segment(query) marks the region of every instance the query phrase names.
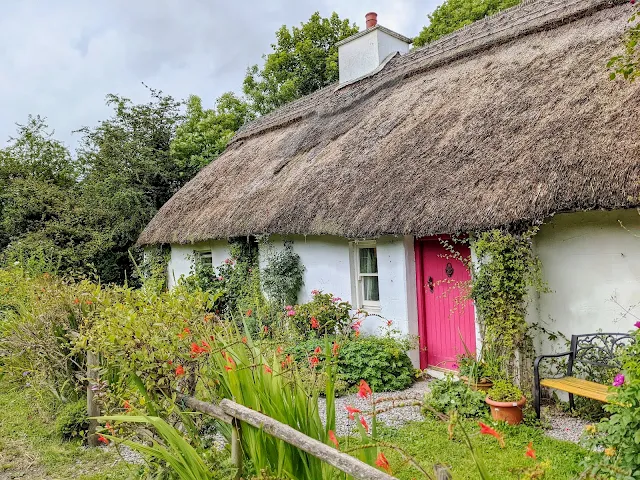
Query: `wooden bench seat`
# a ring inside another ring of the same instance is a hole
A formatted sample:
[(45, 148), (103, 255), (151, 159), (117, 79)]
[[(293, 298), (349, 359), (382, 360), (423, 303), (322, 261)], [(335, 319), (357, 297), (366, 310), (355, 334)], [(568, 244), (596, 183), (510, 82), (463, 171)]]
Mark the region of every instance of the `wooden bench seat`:
[[(587, 366), (591, 369), (604, 369), (613, 373), (620, 372), (621, 367), (619, 356), (623, 349), (633, 341), (633, 336), (623, 333), (599, 333), (572, 335), (571, 340), (571, 346), (569, 352), (538, 356), (534, 362), (534, 405), (538, 418), (540, 418), (541, 406), (542, 387), (568, 392), (570, 409), (575, 408), (574, 395), (585, 397), (608, 403), (612, 402), (609, 386), (580, 378), (574, 377), (574, 370), (581, 365)], [(567, 367), (566, 372), (562, 378), (541, 378), (540, 371), (541, 362), (550, 359), (559, 359), (566, 358)], [(585, 375), (589, 375), (590, 370), (586, 370)]]
[(562, 377), (564, 378), (550, 379), (544, 379), (539, 382), (541, 386), (563, 391), (603, 402), (608, 402), (607, 397), (611, 396), (608, 390), (608, 386), (586, 380), (573, 377)]

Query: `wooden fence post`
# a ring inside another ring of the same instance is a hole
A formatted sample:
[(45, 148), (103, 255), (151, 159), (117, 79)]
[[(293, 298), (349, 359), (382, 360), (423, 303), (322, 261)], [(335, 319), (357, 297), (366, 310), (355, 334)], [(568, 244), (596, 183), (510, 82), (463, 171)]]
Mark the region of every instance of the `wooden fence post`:
[(436, 480), (452, 480), (452, 477), (450, 472), (448, 468), (440, 464), (436, 464), (435, 466), (434, 464), (434, 473), (436, 477)]
[(234, 419), (232, 423), (231, 442), (231, 456), (232, 462), (237, 471), (234, 479), (239, 480), (242, 476), (243, 465), (242, 461), (243, 459), (241, 443), (241, 431), (240, 422)]
[[(97, 384), (98, 374), (97, 367), (99, 363), (99, 357), (95, 354), (91, 352), (87, 352), (86, 358), (87, 364), (87, 377), (88, 381), (87, 388), (87, 411), (88, 417), (96, 417), (100, 415), (99, 409), (94, 397), (95, 393), (91, 386)], [(95, 447), (99, 445), (98, 438), (96, 434), (97, 424), (97, 420), (89, 420), (89, 426), (87, 434), (87, 439), (89, 447)]]

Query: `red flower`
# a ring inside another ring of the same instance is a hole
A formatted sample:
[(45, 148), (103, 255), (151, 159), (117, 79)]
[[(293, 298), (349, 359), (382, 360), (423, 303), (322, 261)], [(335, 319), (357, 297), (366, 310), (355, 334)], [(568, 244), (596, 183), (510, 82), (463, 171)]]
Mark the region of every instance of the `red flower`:
[(283, 348), (280, 346), (278, 346), (276, 350), (276, 354), (279, 355), (283, 353)]
[(350, 420), (354, 420), (354, 414), (357, 413), (361, 413), (361, 410), (358, 409), (348, 405), (344, 407), (347, 411), (349, 415), (348, 416)]
[(210, 350), (210, 346), (207, 342), (203, 340), (201, 343), (201, 350), (208, 353)]
[(364, 417), (360, 417), (360, 422), (364, 428), (367, 433), (369, 432), (369, 428), (368, 423), (367, 423), (365, 418)]
[(332, 352), (333, 356), (337, 356), (340, 346), (338, 343), (334, 343), (332, 348)]
[(202, 353), (203, 352), (202, 348), (196, 343), (194, 341), (191, 345), (191, 356), (194, 357)]
[(536, 454), (534, 449), (533, 448), (532, 442), (529, 442), (525, 455), (525, 456), (529, 457), (533, 459), (536, 459)]
[(319, 346), (315, 348), (314, 353), (316, 354), (320, 354), (322, 351), (321, 347)]
[(334, 432), (333, 433), (333, 429), (328, 432), (328, 436), (331, 442), (335, 445), (336, 449), (339, 449), (339, 444)]
[(247, 341), (247, 337), (245, 336), (243, 336), (241, 340), (243, 344), (244, 342), (246, 345)]
[(235, 362), (231, 356), (227, 354), (226, 357), (226, 358), (228, 365), (226, 365), (224, 366), (225, 370), (229, 371), (233, 370), (236, 364), (235, 363)]
[(247, 316), (250, 317), (252, 316), (252, 311), (250, 308), (246, 313)]
[(392, 472), (388, 461), (385, 456), (383, 452), (380, 452), (377, 457), (376, 461), (375, 462), (376, 466), (377, 466), (388, 472)]
[(98, 438), (98, 442), (105, 444), (103, 445), (108, 445), (109, 443), (108, 439), (106, 439), (103, 435), (99, 435)]
[(90, 300), (86, 300), (85, 304), (86, 303), (88, 305), (90, 305), (94, 303)]
[(264, 334), (267, 334), (268, 332), (268, 326), (264, 325), (266, 326), (263, 326), (263, 330)]
[(74, 299), (74, 304), (79, 304), (80, 302), (81, 301), (77, 298)]
[(316, 318), (315, 317), (311, 317), (310, 321), (312, 330), (313, 329), (317, 329), (319, 328), (319, 324)]
[(130, 412), (132, 410), (132, 406), (131, 406), (129, 401), (125, 400), (123, 403), (123, 406), (127, 412)]
[(169, 360), (167, 361), (168, 365), (172, 365), (173, 363), (173, 361), (171, 360)]
[(387, 320), (387, 322), (386, 322), (388, 327), (389, 327), (393, 324), (393, 320)]
[(372, 395), (372, 391), (366, 381), (362, 379), (360, 382), (359, 387), (358, 396), (364, 399), (365, 399)]
[(504, 440), (501, 434), (500, 434), (495, 430), (487, 425), (481, 422), (477, 422), (480, 427), (480, 432), (481, 434), (494, 436), (498, 441), (501, 447), (504, 448), (505, 446)]
[(318, 365), (319, 361), (317, 357), (315, 356), (311, 356), (309, 360), (312, 367), (316, 367)]
[(191, 332), (189, 328), (187, 327), (185, 327), (183, 331), (183, 333), (187, 335), (190, 334), (191, 334)]
[(178, 365), (178, 366), (175, 370), (176, 377), (177, 376), (181, 376), (185, 374), (185, 371), (182, 365)]
[(265, 373), (270, 374), (272, 373), (272, 370), (268, 365), (264, 364), (264, 369)]
[(208, 314), (204, 316), (204, 322), (206, 323), (210, 321), (213, 316)]

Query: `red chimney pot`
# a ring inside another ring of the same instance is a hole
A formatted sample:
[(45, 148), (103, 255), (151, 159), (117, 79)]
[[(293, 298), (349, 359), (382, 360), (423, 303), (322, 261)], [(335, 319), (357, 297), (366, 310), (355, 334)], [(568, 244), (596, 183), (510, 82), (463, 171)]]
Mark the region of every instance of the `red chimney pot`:
[(366, 28), (368, 29), (376, 26), (377, 24), (377, 13), (373, 12), (371, 12), (366, 14), (365, 19), (366, 17)]

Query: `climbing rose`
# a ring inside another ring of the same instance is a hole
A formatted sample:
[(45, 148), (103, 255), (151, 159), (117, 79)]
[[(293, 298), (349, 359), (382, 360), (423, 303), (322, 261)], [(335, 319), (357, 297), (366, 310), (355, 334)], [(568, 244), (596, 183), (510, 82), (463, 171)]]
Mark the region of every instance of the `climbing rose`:
[(334, 430), (330, 430), (328, 433), (329, 438), (334, 445), (335, 445), (336, 449), (339, 449), (339, 444), (334, 432), (332, 431)]
[(366, 381), (362, 379), (360, 382), (359, 387), (358, 396), (364, 399), (372, 395), (372, 391)]
[(623, 385), (625, 381), (625, 378), (623, 374), (620, 373), (616, 375), (613, 382), (613, 386), (615, 387), (619, 387)]
[(319, 294), (320, 292), (321, 291), (315, 289), (311, 291), (311, 294), (314, 295), (314, 296)]
[(477, 422), (480, 427), (480, 433), (482, 434), (494, 436), (498, 441), (501, 447), (504, 448), (505, 446), (504, 440), (501, 434), (500, 434), (495, 430), (487, 425), (481, 422)]
[(109, 443), (108, 439), (106, 439), (103, 435), (99, 435), (98, 438), (98, 442), (102, 443), (106, 445), (110, 444)]
[(344, 407), (346, 408), (345, 409), (348, 413), (348, 417), (350, 420), (354, 420), (354, 414), (357, 413), (361, 413), (361, 410), (358, 409), (348, 405)]
[(634, 325), (635, 327), (640, 329), (640, 321), (637, 321)]
[(288, 311), (293, 310), (293, 306), (289, 305), (287, 305), (286, 307), (285, 305), (285, 310)]
[(375, 464), (379, 467), (388, 472), (390, 472), (390, 465), (383, 452), (380, 452), (377, 457)]
[(334, 297), (330, 300), (334, 303), (337, 303), (341, 301), (342, 299), (339, 297)]
[(533, 446), (532, 442), (529, 442), (525, 455), (526, 456), (532, 458), (532, 459), (536, 459), (536, 454), (534, 448), (533, 450)]
[(364, 428), (367, 433), (369, 432), (369, 428), (368, 423), (367, 423), (365, 418), (364, 417), (360, 417), (360, 422)]
[(316, 318), (315, 317), (311, 317), (310, 324), (311, 322), (311, 328), (313, 329), (317, 329), (319, 328), (319, 324)]
[(177, 365), (179, 366), (175, 369), (175, 373), (177, 376), (181, 376), (185, 374), (185, 371), (182, 365)]
[(288, 310), (286, 314), (287, 314), (287, 316), (291, 317), (296, 315), (296, 314), (295, 310)]

